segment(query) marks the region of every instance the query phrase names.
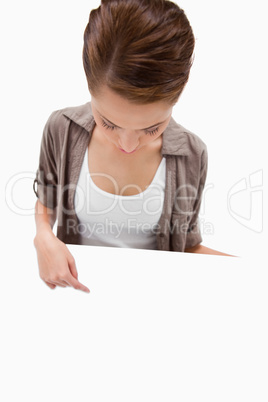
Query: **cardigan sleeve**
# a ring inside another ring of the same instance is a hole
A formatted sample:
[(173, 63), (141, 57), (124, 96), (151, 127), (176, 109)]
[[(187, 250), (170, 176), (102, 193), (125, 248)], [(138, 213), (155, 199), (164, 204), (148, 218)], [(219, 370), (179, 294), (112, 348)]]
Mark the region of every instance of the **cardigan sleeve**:
[(197, 190), (197, 195), (193, 207), (193, 213), (189, 222), (187, 232), (186, 239), (185, 248), (190, 248), (196, 246), (202, 242), (202, 237), (199, 224), (199, 215), (202, 199), (203, 190), (205, 185), (207, 175), (208, 163), (208, 158), (207, 149), (205, 146), (202, 152), (200, 168), (199, 182)]
[(54, 123), (55, 111), (50, 116), (44, 128), (42, 137), (41, 142), (39, 158), (39, 164), (38, 168), (36, 172), (36, 176), (33, 185), (33, 189), (36, 195), (42, 204), (47, 207), (53, 209), (57, 207), (57, 170), (55, 152), (55, 147), (54, 147), (52, 131)]

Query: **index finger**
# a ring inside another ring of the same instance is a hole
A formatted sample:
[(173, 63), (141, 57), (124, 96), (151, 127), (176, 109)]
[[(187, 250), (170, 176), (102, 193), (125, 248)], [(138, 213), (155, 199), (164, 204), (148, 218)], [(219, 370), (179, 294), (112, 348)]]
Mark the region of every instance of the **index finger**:
[(85, 292), (89, 293), (90, 291), (87, 287), (80, 282), (70, 274), (71, 275), (66, 278), (64, 278), (64, 281), (70, 286), (78, 290), (86, 291)]

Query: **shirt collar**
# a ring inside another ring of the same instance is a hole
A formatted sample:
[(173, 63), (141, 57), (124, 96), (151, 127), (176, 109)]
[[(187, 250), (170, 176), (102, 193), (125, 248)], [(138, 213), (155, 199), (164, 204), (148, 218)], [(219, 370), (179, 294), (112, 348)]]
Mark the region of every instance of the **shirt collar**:
[[(187, 140), (187, 133), (190, 132), (180, 125), (171, 117), (169, 124), (163, 133), (162, 152), (163, 155), (179, 155), (186, 156), (190, 154), (189, 143)], [(75, 107), (70, 107), (63, 110), (63, 114), (67, 117), (90, 133), (91, 133), (94, 127), (95, 121), (92, 112), (91, 103), (89, 102), (81, 106)]]
[(91, 103), (89, 102), (85, 104), (77, 107), (70, 107), (63, 110), (63, 115), (67, 117), (77, 124), (87, 130), (90, 134), (93, 129), (95, 122), (92, 113)]

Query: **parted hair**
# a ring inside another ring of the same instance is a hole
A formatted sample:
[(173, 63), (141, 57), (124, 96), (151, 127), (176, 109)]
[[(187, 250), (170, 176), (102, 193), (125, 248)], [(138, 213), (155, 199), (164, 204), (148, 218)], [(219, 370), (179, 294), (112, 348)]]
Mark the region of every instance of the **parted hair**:
[(177, 102), (189, 78), (190, 71), (193, 61), (193, 54), (195, 43), (193, 31), (184, 11), (175, 3), (165, 0), (103, 0), (98, 8), (91, 11), (88, 23), (84, 33), (83, 63), (89, 90), (93, 96), (97, 96), (104, 85), (131, 102), (138, 104), (145, 104), (164, 101), (173, 105)]

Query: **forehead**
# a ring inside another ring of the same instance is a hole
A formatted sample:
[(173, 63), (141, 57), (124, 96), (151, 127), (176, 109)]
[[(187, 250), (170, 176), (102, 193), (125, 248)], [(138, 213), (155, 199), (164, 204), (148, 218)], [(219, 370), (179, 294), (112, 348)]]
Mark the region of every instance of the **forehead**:
[(135, 104), (131, 102), (112, 91), (108, 87), (103, 87), (98, 96), (92, 96), (92, 106), (93, 112), (98, 114), (112, 122), (119, 127), (128, 128), (134, 128), (141, 129), (145, 127), (148, 127), (168, 119), (172, 112), (172, 106), (164, 102), (157, 102), (145, 105)]

